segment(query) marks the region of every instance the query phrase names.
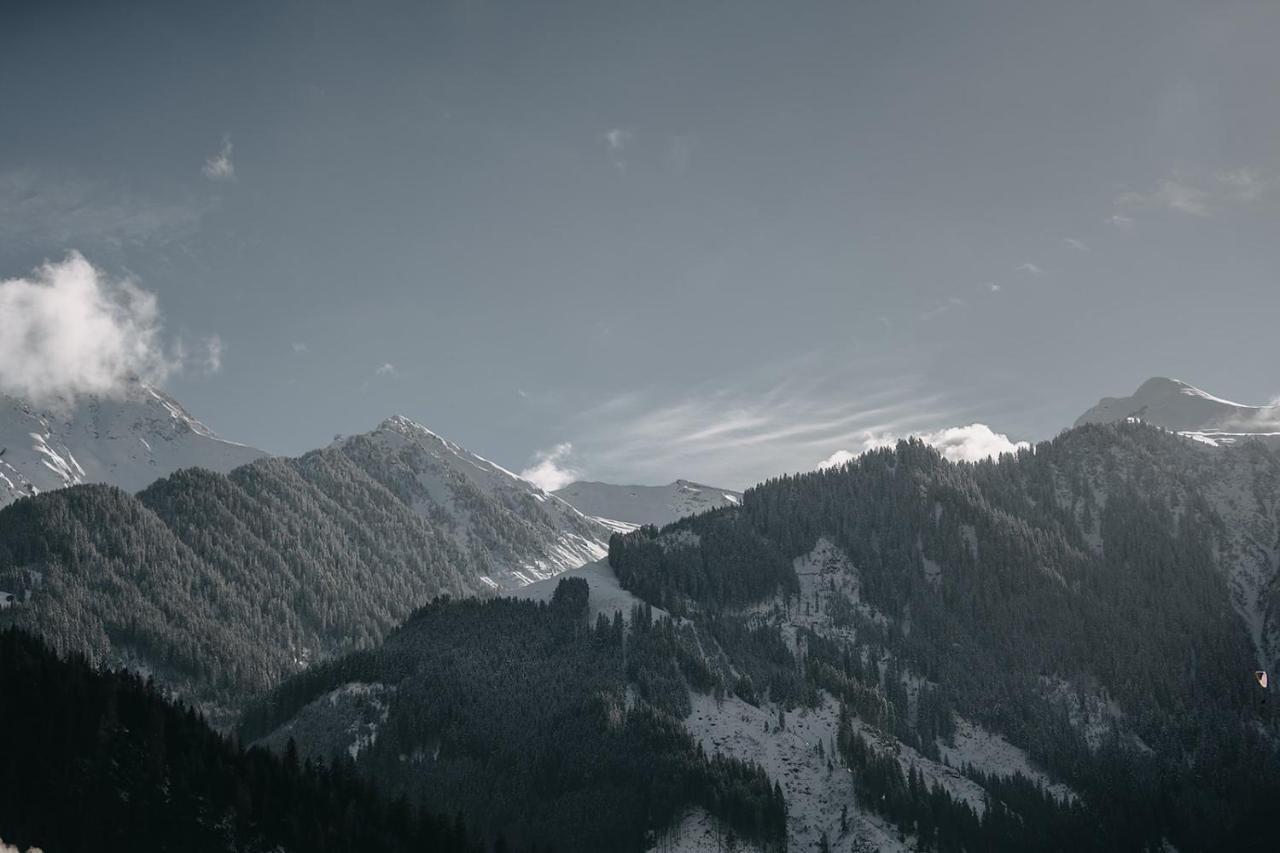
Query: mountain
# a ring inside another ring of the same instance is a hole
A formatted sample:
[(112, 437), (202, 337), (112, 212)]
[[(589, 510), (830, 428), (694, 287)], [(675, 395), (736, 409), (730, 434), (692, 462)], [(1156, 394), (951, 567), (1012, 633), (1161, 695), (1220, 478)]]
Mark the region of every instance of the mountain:
[(632, 526), (648, 524), (662, 526), (672, 523), (680, 518), (713, 509), (740, 504), (742, 493), (684, 480), (677, 480), (665, 486), (631, 486), (585, 481), (575, 482), (552, 493), (589, 516), (622, 522)]
[(484, 595), (546, 577), (604, 556), (609, 530), (516, 476), (403, 418), (391, 418), (370, 433), (349, 437), (297, 458), (264, 458), (223, 475), (206, 469), (181, 469), (133, 495), (111, 486), (85, 484), (40, 494), (0, 508), (0, 589), (16, 601), (0, 612), (0, 621), (42, 634), (60, 653), (84, 653), (92, 662), (149, 672), (224, 725), (248, 698), (318, 661), (373, 645), (391, 628), (435, 596)]
[[(535, 602), (438, 602), (423, 610), (368, 655), (350, 655), (290, 679), (247, 719), (243, 735), (278, 747), (292, 736), (305, 753), (353, 755), (358, 769), (400, 791), (451, 790), (449, 806), (499, 802), (487, 830), (513, 827), (572, 849), (638, 844), (620, 821), (608, 837), (595, 821), (601, 809), (618, 809), (634, 827), (636, 802), (653, 803), (647, 770), (636, 776), (625, 731), (655, 713), (673, 718), (711, 760), (745, 763), (767, 773), (784, 801), (787, 849), (974, 849), (1007, 850), (1265, 849), (1265, 826), (1280, 785), (1280, 729), (1252, 673), (1280, 665), (1280, 457), (1257, 442), (1215, 448), (1141, 423), (1085, 425), (1003, 459), (957, 465), (917, 440), (871, 451), (843, 467), (772, 480), (745, 492), (741, 504), (612, 538), (608, 560), (518, 591)], [(731, 831), (747, 850), (778, 844), (775, 823), (733, 824), (736, 809), (696, 794), (713, 781), (681, 758), (687, 800), (648, 812), (651, 850), (715, 845)], [(585, 775), (589, 755), (602, 755), (599, 725), (618, 733), (609, 763)], [(580, 584), (572, 610), (557, 605), (568, 583)], [(583, 800), (588, 784), (619, 800)], [(609, 650), (621, 641), (621, 671)]]
[(224, 473), (266, 455), (263, 451), (222, 439), (189, 414), (177, 401), (150, 385), (134, 381), (117, 397), (84, 397), (62, 407), (40, 408), (15, 397), (0, 394), (0, 507), (20, 497), (82, 483), (107, 483), (133, 492), (182, 468), (199, 467)]
[(492, 589), (512, 589), (604, 557), (611, 528), (583, 514), (561, 498), (547, 493), (509, 471), (469, 451), (400, 415), (386, 420), (370, 433), (337, 440), (329, 450), (345, 455), (451, 539), (481, 570), (481, 580)]
[(1184, 434), (1210, 445), (1231, 444), (1246, 438), (1262, 439), (1273, 446), (1280, 447), (1280, 405), (1252, 406), (1224, 400), (1179, 380), (1157, 377), (1145, 381), (1132, 396), (1118, 398), (1106, 397), (1078, 418), (1074, 425), (1115, 422), (1134, 418), (1164, 429)]

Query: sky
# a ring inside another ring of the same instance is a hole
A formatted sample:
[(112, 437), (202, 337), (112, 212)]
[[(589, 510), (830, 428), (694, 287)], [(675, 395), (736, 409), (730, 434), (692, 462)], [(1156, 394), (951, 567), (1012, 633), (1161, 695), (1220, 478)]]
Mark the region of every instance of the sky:
[(1145, 2), (455, 2), (299, 2), (199, 4), (6, 3), (0, 14), (0, 276), (0, 392), (99, 394), (130, 372), (158, 381), (221, 435), (277, 453), (297, 454), (400, 413), (548, 486), (569, 477), (662, 484), (680, 476), (735, 488), (911, 433), (979, 453), (1052, 437), (1101, 397), (1127, 395), (1151, 375), (1173, 376), (1245, 404), (1280, 398), (1276, 334), (1280, 286), (1280, 4)]

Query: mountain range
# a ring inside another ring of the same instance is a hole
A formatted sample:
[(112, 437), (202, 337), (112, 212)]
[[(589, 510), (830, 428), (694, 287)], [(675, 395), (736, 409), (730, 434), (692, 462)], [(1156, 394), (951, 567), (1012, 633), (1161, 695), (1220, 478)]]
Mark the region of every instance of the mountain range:
[[(56, 420), (14, 401), (0, 442), (30, 448), (1, 470), (27, 494), (0, 510), (0, 588), (11, 596), (0, 623), (38, 635), (58, 653), (151, 675), (167, 696), (194, 703), (215, 726), (297, 761), (322, 761), (436, 814), (462, 814), (481, 836), (536, 850), (899, 850), (1266, 849), (1264, 828), (1280, 787), (1280, 721), (1254, 673), (1280, 668), (1280, 458), (1268, 433), (1275, 407), (1241, 407), (1174, 380), (1151, 379), (1129, 398), (1106, 398), (1055, 439), (983, 463), (952, 463), (918, 439), (871, 451), (833, 468), (775, 478), (741, 493), (680, 480), (664, 487), (578, 482), (551, 494), (403, 416), (296, 458), (272, 457), (216, 438), (160, 393), (136, 388), (137, 399), (89, 402)], [(115, 454), (116, 447), (149, 446), (172, 431), (165, 453)], [(192, 468), (179, 461), (188, 446), (212, 461)]]

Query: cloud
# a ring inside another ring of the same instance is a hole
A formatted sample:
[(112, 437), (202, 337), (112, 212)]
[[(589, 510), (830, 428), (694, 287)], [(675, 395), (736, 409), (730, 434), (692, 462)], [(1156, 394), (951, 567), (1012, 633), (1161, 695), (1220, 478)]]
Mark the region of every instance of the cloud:
[(1035, 264), (1033, 263), (1027, 262), (1017, 266), (1017, 271), (1025, 273), (1029, 275), (1036, 276), (1043, 275), (1044, 270)]
[(1113, 214), (1105, 220), (1106, 223), (1118, 228), (1128, 228), (1134, 223), (1131, 217), (1120, 214)]
[(1002, 288), (999, 284), (992, 282), (988, 282), (986, 286), (990, 292), (995, 293), (1000, 292)]
[(555, 491), (579, 479), (581, 471), (566, 462), (573, 452), (573, 445), (569, 442), (562, 442), (547, 450), (540, 451), (534, 455), (533, 464), (521, 471), (519, 476), (547, 492)]
[(203, 369), (206, 374), (213, 374), (219, 372), (222, 366), (222, 358), (224, 347), (221, 337), (215, 334), (206, 338), (204, 343), (205, 353), (203, 360)]
[(374, 372), (374, 375), (380, 377), (393, 377), (398, 375), (398, 371), (393, 364), (387, 362), (377, 367)]
[(610, 151), (619, 152), (626, 148), (634, 136), (631, 131), (621, 128), (615, 127), (605, 132), (602, 137), (606, 143)]
[(128, 279), (111, 280), (75, 251), (60, 262), (46, 263), (27, 277), (0, 281), (0, 391), (37, 401), (68, 400), (80, 394), (114, 395), (122, 392), (133, 377), (156, 383), (181, 367), (181, 350), (166, 355), (161, 338), (161, 319), (156, 297)]
[(779, 473), (810, 469), (814, 461), (835, 449), (859, 446), (867, 434), (905, 434), (972, 417), (980, 410), (965, 400), (948, 406), (949, 392), (923, 390), (924, 377), (903, 372), (902, 361), (870, 354), (833, 366), (828, 352), (781, 361), (733, 383), (709, 382), (693, 386), (676, 395), (656, 389), (630, 390), (592, 406), (584, 406), (562, 426), (574, 445), (575, 458), (596, 477), (633, 482), (666, 483), (679, 476), (730, 488), (744, 487)]
[(296, 354), (304, 354), (309, 352), (309, 346), (304, 342), (292, 342), (291, 347), (292, 351)]
[[(1217, 172), (1208, 176), (1190, 176), (1179, 173), (1159, 181), (1155, 189), (1148, 192), (1126, 192), (1117, 197), (1116, 203), (1121, 206), (1137, 208), (1162, 208), (1199, 217), (1207, 217), (1227, 207), (1247, 204), (1255, 201), (1280, 186), (1280, 182), (1256, 169), (1245, 167)], [(1118, 219), (1115, 215), (1109, 221)]]
[(233, 181), (236, 177), (235, 165), (232, 159), (233, 147), (230, 135), (226, 134), (223, 138), (221, 147), (217, 153), (209, 156), (205, 161), (201, 170), (203, 175), (211, 181)]
[(1083, 242), (1077, 239), (1068, 237), (1063, 239), (1063, 244), (1077, 251), (1084, 252), (1090, 251), (1089, 250), (1088, 246)]
[(164, 243), (185, 239), (195, 233), (204, 208), (198, 205), (162, 201), (137, 195), (125, 186), (73, 178), (48, 176), (31, 170), (21, 169), (0, 173), (0, 242), (9, 248), (26, 247), (48, 252), (59, 251), (70, 245), (119, 248), (134, 245)]
[(953, 296), (929, 309), (920, 314), (921, 320), (930, 320), (936, 317), (959, 308), (963, 308), (966, 304), (964, 300), (958, 297)]
[(611, 159), (615, 167), (621, 172), (627, 172), (628, 163), (624, 156), (625, 149), (629, 146), (633, 138), (632, 132), (624, 128), (617, 127), (607, 130), (601, 137), (606, 144)]
[(1164, 179), (1158, 185), (1156, 189), (1148, 193), (1128, 192), (1118, 197), (1117, 203), (1124, 206), (1137, 207), (1164, 207), (1192, 215), (1205, 216), (1209, 215), (1211, 199), (1209, 193), (1176, 179)]
[[(954, 462), (965, 461), (978, 461), (1008, 453), (1013, 453), (1030, 446), (1027, 442), (1012, 441), (1007, 435), (995, 432), (986, 424), (974, 423), (969, 425), (911, 434), (934, 447), (947, 459)], [(880, 433), (866, 432), (856, 450), (838, 450), (816, 465), (819, 469), (847, 463), (869, 450), (894, 446), (902, 436), (891, 433)]]

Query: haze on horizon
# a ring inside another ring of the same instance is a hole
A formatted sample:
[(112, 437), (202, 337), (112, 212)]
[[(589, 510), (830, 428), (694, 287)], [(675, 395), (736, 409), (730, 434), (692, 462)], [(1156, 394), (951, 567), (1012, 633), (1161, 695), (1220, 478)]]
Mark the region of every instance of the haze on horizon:
[(0, 17), (0, 304), (0, 392), (27, 396), (109, 392), (130, 374), (154, 378), (220, 434), (276, 453), (300, 453), (400, 412), (512, 469), (619, 482), (665, 482), (681, 477), (737, 488), (899, 435), (978, 425), (963, 437), (994, 448), (1052, 436), (1104, 396), (1130, 395), (1148, 376), (1174, 376), (1226, 398), (1260, 405), (1280, 396), (1275, 370), (1280, 210), (1280, 7), (1268, 2), (1076, 4), (647, 3), (625, 8), (583, 2), (295, 3), (179, 8), (166, 4), (24, 4)]

